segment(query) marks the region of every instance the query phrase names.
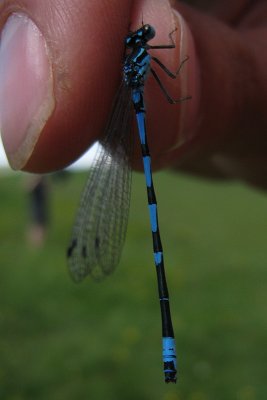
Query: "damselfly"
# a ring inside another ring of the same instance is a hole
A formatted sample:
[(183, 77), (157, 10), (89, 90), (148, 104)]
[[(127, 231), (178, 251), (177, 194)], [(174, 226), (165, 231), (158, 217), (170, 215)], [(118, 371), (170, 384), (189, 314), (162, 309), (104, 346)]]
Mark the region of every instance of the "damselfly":
[(145, 24), (139, 29), (128, 34), (125, 40), (125, 45), (127, 50), (123, 67), (123, 81), (117, 95), (104, 138), (100, 141), (101, 147), (95, 157), (92, 169), (82, 195), (74, 226), (70, 245), (68, 249), (68, 257), (70, 272), (75, 281), (80, 281), (89, 274), (94, 278), (98, 279), (111, 273), (119, 262), (126, 232), (130, 199), (131, 168), (130, 140), (131, 110), (133, 105), (136, 116), (141, 146), (146, 184), (153, 242), (154, 259), (156, 267), (162, 322), (163, 359), (165, 378), (165, 382), (176, 382), (176, 371), (177, 373), (175, 342), (169, 303), (169, 298), (164, 268), (163, 253), (158, 223), (157, 206), (151, 171), (151, 162), (147, 140), (146, 130), (145, 107), (143, 95), (146, 78), (150, 70), (170, 104), (175, 104), (191, 97), (188, 96), (174, 101), (169, 95), (151, 65), (152, 60), (170, 77), (175, 79), (187, 58), (181, 63), (176, 73), (170, 72), (159, 60), (148, 53), (149, 49), (173, 49), (175, 45), (172, 36), (174, 31), (169, 34), (171, 43), (167, 45), (150, 46), (148, 42), (155, 36), (155, 30), (151, 25)]

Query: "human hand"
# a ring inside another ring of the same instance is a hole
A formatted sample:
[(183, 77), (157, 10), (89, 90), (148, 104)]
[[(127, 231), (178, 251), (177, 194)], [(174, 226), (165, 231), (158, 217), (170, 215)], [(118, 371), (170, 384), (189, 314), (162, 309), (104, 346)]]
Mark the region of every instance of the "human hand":
[(190, 57), (176, 81), (169, 82), (168, 76), (161, 75), (162, 81), (174, 98), (191, 94), (193, 99), (176, 106), (169, 105), (151, 77), (147, 85), (148, 131), (153, 163), (157, 168), (176, 165), (183, 170), (204, 175), (237, 177), (265, 187), (266, 125), (267, 87), (265, 45), (267, 34), (265, 18), (267, 6), (263, 1), (237, 0), (226, 6), (224, 1), (213, 1), (213, 11), (202, 13), (180, 2), (172, 1), (172, 8), (167, 0), (122, 1), (112, 0), (106, 2), (78, 0), (22, 0), (18, 3), (14, 0), (2, 1), (0, 3), (0, 26), (2, 30), (0, 53), (0, 121), (4, 145), (12, 167), (35, 172), (46, 172), (64, 167), (86, 150), (91, 143), (103, 134), (113, 99), (121, 77), (121, 64), (124, 48), (123, 39), (129, 30), (140, 26), (142, 20), (156, 27), (156, 37), (151, 44), (167, 44), (169, 32), (176, 26), (174, 50), (153, 52), (169, 69), (175, 71), (185, 55)]

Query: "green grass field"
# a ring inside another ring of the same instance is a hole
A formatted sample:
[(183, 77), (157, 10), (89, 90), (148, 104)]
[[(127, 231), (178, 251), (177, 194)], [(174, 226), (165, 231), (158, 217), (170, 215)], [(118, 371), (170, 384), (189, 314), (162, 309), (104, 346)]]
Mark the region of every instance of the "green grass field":
[(156, 174), (155, 181), (158, 195), (159, 215), (177, 344), (180, 370), (179, 382), (175, 385), (164, 385), (161, 366), (160, 317), (143, 178), (140, 174), (134, 176), (130, 219), (125, 246), (121, 262), (115, 273), (99, 285), (89, 280), (79, 285), (72, 283), (67, 272), (65, 251), (75, 210), (86, 174), (74, 174), (63, 182), (51, 181), (51, 224), (46, 245), (40, 250), (30, 248), (25, 239), (27, 220), (27, 203), (23, 189), (23, 175), (1, 175), (0, 242), (0, 400), (86, 400), (265, 400), (267, 396), (267, 196), (237, 184), (222, 184), (207, 182), (168, 173)]

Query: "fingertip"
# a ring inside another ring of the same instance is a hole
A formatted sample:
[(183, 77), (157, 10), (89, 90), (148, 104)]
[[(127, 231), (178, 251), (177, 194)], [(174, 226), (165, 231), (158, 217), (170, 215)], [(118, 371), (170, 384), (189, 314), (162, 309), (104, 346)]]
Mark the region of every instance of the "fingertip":
[(183, 64), (175, 80), (171, 79), (152, 59), (152, 67), (169, 95), (172, 99), (191, 98), (176, 105), (170, 105), (161, 89), (153, 77), (149, 78), (146, 84), (146, 92), (148, 136), (155, 167), (162, 167), (170, 165), (170, 160), (175, 157), (174, 152), (186, 143), (192, 140), (195, 130), (199, 104), (200, 92), (200, 78), (199, 67), (192, 35), (187, 23), (181, 14), (173, 8), (168, 0), (157, 2), (150, 0), (136, 2), (132, 14), (132, 31), (140, 26), (141, 22), (150, 24), (156, 29), (156, 36), (148, 43), (152, 45), (169, 45), (174, 42), (176, 48), (168, 49), (151, 49), (150, 54), (160, 60), (165, 67), (173, 73)]

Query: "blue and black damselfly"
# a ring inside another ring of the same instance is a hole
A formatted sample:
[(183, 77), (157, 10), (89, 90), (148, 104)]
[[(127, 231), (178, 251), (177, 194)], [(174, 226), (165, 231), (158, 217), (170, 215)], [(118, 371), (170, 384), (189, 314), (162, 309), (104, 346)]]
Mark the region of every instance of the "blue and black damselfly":
[(144, 96), (144, 87), (147, 76), (150, 71), (170, 103), (174, 104), (190, 98), (190, 96), (176, 100), (171, 98), (162, 84), (158, 76), (151, 66), (152, 59), (170, 77), (175, 79), (187, 58), (181, 63), (176, 73), (170, 72), (159, 60), (148, 53), (149, 49), (174, 49), (175, 45), (172, 36), (174, 31), (169, 34), (171, 43), (167, 45), (151, 46), (147, 43), (155, 36), (155, 29), (146, 23), (139, 29), (128, 34), (125, 40), (126, 52), (123, 68), (123, 81), (117, 95), (104, 138), (100, 141), (101, 145), (95, 157), (92, 169), (82, 195), (74, 226), (70, 245), (68, 249), (68, 258), (71, 275), (75, 281), (80, 281), (89, 274), (95, 279), (99, 279), (113, 271), (119, 261), (125, 237), (127, 224), (130, 201), (131, 171), (131, 143), (131, 116), (132, 104), (135, 111), (141, 145), (153, 242), (154, 259), (156, 267), (162, 322), (163, 358), (165, 382), (176, 382), (176, 376), (177, 372), (175, 342), (169, 303), (169, 298), (164, 268), (163, 253), (158, 223), (157, 206), (151, 171), (151, 160), (147, 141)]

